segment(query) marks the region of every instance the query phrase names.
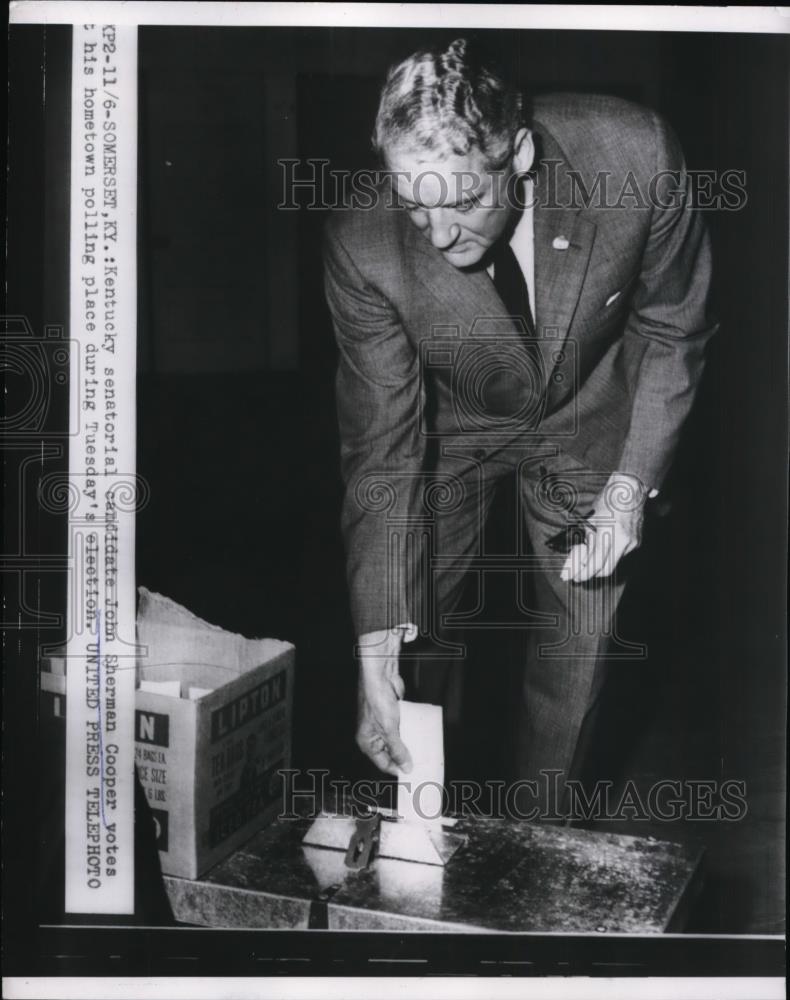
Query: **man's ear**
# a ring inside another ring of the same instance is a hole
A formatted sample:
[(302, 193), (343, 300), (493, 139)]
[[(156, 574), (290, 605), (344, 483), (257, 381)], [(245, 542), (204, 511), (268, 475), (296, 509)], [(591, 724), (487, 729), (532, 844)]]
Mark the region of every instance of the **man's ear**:
[(535, 148), (531, 131), (523, 126), (516, 134), (514, 145), (513, 163), (515, 168), (518, 173), (525, 173), (530, 170), (533, 164), (535, 156)]

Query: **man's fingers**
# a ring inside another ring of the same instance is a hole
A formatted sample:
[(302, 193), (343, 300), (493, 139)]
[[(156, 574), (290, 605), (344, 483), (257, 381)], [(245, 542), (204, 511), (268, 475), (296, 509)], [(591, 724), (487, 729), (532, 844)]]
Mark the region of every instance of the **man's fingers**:
[(387, 742), (382, 734), (378, 732), (371, 733), (367, 728), (362, 728), (358, 731), (356, 741), (359, 748), (380, 770), (394, 775), (398, 775), (398, 766), (392, 758)]
[(362, 750), (380, 770), (395, 775), (400, 772), (409, 773), (413, 766), (409, 751), (399, 738), (395, 737), (389, 742), (382, 737), (376, 737), (375, 742), (371, 741), (366, 745), (361, 746)]
[(610, 565), (614, 546), (612, 532), (607, 529), (600, 529), (596, 534), (595, 548), (588, 567), (588, 579), (604, 576), (611, 572)]
[(575, 546), (571, 550), (568, 558), (561, 574), (561, 578), (575, 582), (586, 582), (593, 579), (612, 575), (620, 559), (629, 549), (629, 545), (620, 541), (610, 528), (600, 528), (596, 531), (590, 531), (584, 544)]
[(627, 545), (618, 544), (616, 538), (611, 537), (607, 537), (604, 543), (605, 549), (605, 554), (599, 576), (606, 577), (613, 574), (620, 559), (627, 549)]
[(569, 580), (576, 581), (578, 576), (586, 562), (586, 555), (587, 551), (586, 544), (578, 544), (571, 547), (560, 575), (562, 580)]
[(410, 752), (399, 736), (393, 735), (389, 737), (389, 750), (393, 761), (403, 773), (408, 773), (412, 770), (413, 764)]
[(597, 533), (593, 531), (588, 531), (585, 543), (580, 548), (576, 578), (579, 583), (588, 580), (593, 573), (596, 565), (598, 546), (598, 537)]
[(602, 539), (605, 552), (600, 571), (595, 575), (605, 577), (613, 574), (622, 558), (634, 550), (637, 546), (637, 542), (633, 539), (626, 536), (606, 532)]
[(382, 771), (397, 776), (398, 772), (398, 768), (391, 756), (386, 748), (376, 749), (371, 748), (365, 753), (375, 765)]
[(589, 533), (585, 543), (576, 545), (571, 548), (561, 575), (562, 580), (569, 580), (573, 582), (582, 582), (588, 578), (588, 568), (590, 557), (590, 550), (591, 540), (595, 537)]
[(405, 643), (409, 643), (413, 641), (417, 638), (418, 632), (417, 625), (410, 623), (406, 625), (403, 635), (403, 640)]
[(396, 775), (400, 770), (407, 774), (412, 770), (413, 764), (411, 756), (408, 749), (397, 733), (385, 733), (377, 728), (373, 729), (367, 724), (362, 724), (358, 730), (356, 743), (362, 751), (380, 770)]

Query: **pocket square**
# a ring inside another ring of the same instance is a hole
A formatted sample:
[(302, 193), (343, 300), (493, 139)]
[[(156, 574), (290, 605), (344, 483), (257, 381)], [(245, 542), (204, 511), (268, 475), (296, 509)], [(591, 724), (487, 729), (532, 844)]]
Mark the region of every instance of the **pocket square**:
[(620, 291), (616, 291), (611, 295), (608, 298), (605, 303), (605, 308), (613, 304), (619, 297), (621, 293)]

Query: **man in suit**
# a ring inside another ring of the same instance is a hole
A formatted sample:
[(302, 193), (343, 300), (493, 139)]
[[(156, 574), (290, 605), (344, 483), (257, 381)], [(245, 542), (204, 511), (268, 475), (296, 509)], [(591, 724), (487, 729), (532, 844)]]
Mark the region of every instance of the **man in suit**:
[[(620, 561), (639, 544), (645, 508), (663, 485), (702, 370), (705, 343), (715, 328), (706, 311), (711, 256), (703, 222), (692, 206), (683, 156), (676, 139), (658, 114), (614, 98), (566, 95), (537, 99), (531, 116), (520, 93), (460, 39), (443, 50), (416, 53), (391, 70), (381, 96), (373, 140), (388, 175), (370, 203), (332, 214), (325, 239), (326, 291), (339, 348), (337, 396), (345, 493), (343, 520), (349, 586), (360, 660), (358, 745), (385, 772), (409, 771), (411, 760), (398, 732), (399, 701), (406, 691), (400, 667), (413, 637), (430, 637), (433, 652), (416, 670), (418, 698), (444, 703), (450, 724), (458, 726), (459, 628), (480, 621), (474, 610), (458, 610), (464, 585), (472, 579), (473, 604), (480, 611), (493, 570), (513, 573), (522, 615), (508, 626), (523, 631), (526, 646), (520, 668), (511, 764), (530, 818), (561, 809), (566, 780), (579, 768), (616, 633), (612, 620), (627, 578)], [(485, 524), (498, 485), (515, 481), (521, 533), (512, 559), (498, 564), (485, 552)], [(460, 740), (480, 739), (482, 734), (460, 733)]]

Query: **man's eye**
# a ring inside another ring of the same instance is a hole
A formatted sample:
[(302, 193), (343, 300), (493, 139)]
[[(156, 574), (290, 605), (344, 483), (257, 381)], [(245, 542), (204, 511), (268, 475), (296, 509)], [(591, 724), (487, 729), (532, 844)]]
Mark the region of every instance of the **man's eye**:
[(461, 202), (456, 205), (456, 211), (463, 214), (467, 213), (476, 208), (479, 203), (476, 199), (471, 199), (464, 202)]

